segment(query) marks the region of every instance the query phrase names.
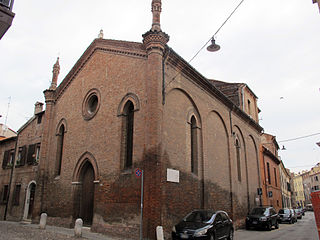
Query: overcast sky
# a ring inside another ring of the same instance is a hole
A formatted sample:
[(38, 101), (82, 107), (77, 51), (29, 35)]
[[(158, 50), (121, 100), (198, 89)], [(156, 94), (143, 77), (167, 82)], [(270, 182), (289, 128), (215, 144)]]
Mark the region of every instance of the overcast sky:
[[(221, 51), (213, 53), (203, 50), (191, 63), (204, 77), (230, 82), (242, 82), (247, 84), (258, 97), (258, 105), (261, 110), (260, 123), (265, 132), (276, 136), (280, 146), (284, 145), (287, 150), (278, 152), (286, 167), (296, 172), (310, 168), (320, 161), (320, 148), (316, 144), (320, 139), (320, 135), (287, 142), (280, 141), (320, 133), (320, 16), (318, 7), (309, 0), (245, 0), (236, 12), (217, 34), (215, 42), (221, 46)], [(35, 101), (44, 102), (43, 91), (49, 87), (52, 76), (52, 67), (59, 55), (61, 68), (58, 82), (60, 83), (102, 28), (104, 32), (104, 38), (140, 42), (143, 34), (151, 28), (151, 0), (98, 0), (92, 1), (78, 0), (30, 1), (16, 0), (13, 9), (16, 15), (10, 29), (0, 41), (0, 116), (0, 123), (5, 123), (14, 130), (18, 130), (33, 114)], [(241, 0), (162, 0), (161, 26), (163, 31), (170, 35), (169, 46), (188, 62), (202, 46), (208, 41), (238, 4)]]

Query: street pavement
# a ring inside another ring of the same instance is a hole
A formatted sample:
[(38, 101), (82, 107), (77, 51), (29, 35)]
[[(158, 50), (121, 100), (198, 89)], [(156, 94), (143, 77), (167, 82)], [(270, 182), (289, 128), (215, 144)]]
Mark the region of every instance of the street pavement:
[(96, 233), (90, 232), (90, 228), (83, 228), (82, 234), (82, 238), (78, 238), (74, 237), (74, 229), (51, 226), (46, 225), (46, 229), (39, 229), (39, 224), (33, 224), (17, 222), (4, 221), (0, 221), (0, 240), (63, 240), (68, 239), (72, 240), (75, 239), (79, 240), (83, 239), (98, 240), (123, 240), (125, 239), (114, 237), (108, 236)]
[(262, 230), (245, 230), (241, 229), (236, 231), (234, 237), (235, 240), (317, 240), (318, 238), (317, 228), (316, 226), (314, 214), (313, 212), (306, 212), (305, 217), (304, 215), (300, 221), (299, 218), (297, 223), (293, 224), (284, 223), (279, 225), (279, 229), (272, 229), (272, 231)]
[[(89, 228), (84, 228), (83, 231), (82, 238), (75, 238), (73, 229), (51, 226), (47, 225), (45, 230), (39, 229), (39, 224), (29, 224), (18, 222), (0, 221), (0, 240), (56, 240), (75, 239), (80, 240), (80, 239), (103, 240), (126, 240), (122, 238), (113, 237), (91, 232)], [(306, 212), (305, 216), (295, 224), (280, 224), (279, 229), (273, 229), (272, 231), (260, 230), (244, 230), (242, 229), (235, 231), (234, 238), (236, 240), (318, 240), (318, 235), (315, 220), (313, 212)]]

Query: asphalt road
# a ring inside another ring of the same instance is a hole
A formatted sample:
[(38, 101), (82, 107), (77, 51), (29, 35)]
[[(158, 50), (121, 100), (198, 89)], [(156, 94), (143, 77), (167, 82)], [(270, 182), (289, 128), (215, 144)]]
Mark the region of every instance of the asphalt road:
[(272, 229), (272, 231), (262, 230), (239, 230), (235, 232), (234, 239), (237, 240), (317, 240), (318, 238), (317, 228), (316, 226), (314, 214), (313, 212), (306, 212), (302, 219), (297, 222), (298, 223), (292, 224), (284, 223), (279, 225), (279, 229)]

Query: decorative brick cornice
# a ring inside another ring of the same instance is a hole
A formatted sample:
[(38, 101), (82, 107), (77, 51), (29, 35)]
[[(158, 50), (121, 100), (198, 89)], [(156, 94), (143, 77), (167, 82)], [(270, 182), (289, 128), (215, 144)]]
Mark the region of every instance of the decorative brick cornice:
[(142, 35), (143, 39), (143, 43), (148, 51), (155, 48), (158, 49), (164, 50), (166, 45), (169, 40), (169, 35), (164, 32), (160, 31), (153, 31), (151, 30)]

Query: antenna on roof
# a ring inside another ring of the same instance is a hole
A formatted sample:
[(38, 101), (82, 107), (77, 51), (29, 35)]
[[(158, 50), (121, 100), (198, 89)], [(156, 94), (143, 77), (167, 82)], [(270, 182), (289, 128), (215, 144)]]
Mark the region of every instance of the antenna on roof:
[(7, 111), (5, 119), (4, 130), (4, 132), (8, 129), (7, 124), (7, 120), (10, 106), (11, 100), (11, 96), (7, 99), (9, 99), (8, 104)]

